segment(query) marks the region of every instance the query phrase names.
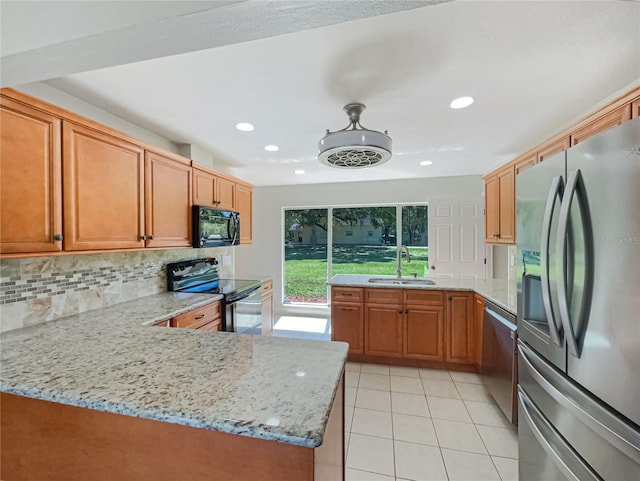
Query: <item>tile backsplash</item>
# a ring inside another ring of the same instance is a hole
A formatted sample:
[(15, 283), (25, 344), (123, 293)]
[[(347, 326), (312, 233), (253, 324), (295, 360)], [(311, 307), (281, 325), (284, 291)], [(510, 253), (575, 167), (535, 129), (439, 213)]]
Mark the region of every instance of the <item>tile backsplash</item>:
[[(175, 249), (38, 257), (30, 258), (0, 259), (0, 332), (54, 320), (59, 318), (137, 298), (166, 291), (166, 264), (179, 259), (212, 256), (221, 261), (223, 255), (233, 257), (234, 247), (221, 247), (201, 249)], [(234, 273), (233, 262), (219, 267), (220, 277), (232, 277)]]

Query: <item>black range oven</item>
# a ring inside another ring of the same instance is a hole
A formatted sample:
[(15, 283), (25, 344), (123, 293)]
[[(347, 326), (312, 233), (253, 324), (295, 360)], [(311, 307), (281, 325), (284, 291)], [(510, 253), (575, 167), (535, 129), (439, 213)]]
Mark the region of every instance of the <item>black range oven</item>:
[(167, 283), (169, 291), (193, 293), (207, 293), (223, 295), (223, 307), (222, 330), (226, 331), (258, 335), (262, 333), (261, 300), (261, 281), (255, 280), (218, 278), (218, 261), (214, 258), (200, 258), (198, 259), (187, 259), (167, 264)]

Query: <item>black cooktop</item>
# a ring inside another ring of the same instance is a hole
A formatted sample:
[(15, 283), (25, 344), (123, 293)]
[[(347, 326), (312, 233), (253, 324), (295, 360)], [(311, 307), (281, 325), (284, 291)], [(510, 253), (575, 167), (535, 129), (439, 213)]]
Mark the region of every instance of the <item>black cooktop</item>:
[(259, 288), (262, 283), (258, 280), (218, 278), (218, 261), (214, 258), (201, 258), (199, 259), (189, 259), (173, 263), (167, 264), (167, 276), (168, 290), (181, 292), (223, 294), (228, 302), (231, 298), (236, 297)]

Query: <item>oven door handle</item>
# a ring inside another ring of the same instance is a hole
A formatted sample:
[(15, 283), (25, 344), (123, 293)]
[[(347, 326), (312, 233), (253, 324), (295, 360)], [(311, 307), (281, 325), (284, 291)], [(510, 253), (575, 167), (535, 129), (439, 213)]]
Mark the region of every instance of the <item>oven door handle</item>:
[(261, 286), (262, 285), (258, 285), (251, 288), (242, 291), (231, 297), (225, 298), (225, 304), (231, 304), (240, 301), (249, 297), (255, 293), (255, 292), (260, 290)]

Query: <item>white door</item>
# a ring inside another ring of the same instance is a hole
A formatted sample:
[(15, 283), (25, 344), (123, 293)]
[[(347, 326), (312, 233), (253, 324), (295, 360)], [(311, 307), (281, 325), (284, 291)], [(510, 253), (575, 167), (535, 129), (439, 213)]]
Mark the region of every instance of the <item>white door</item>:
[(429, 202), (428, 215), (428, 235), (430, 277), (463, 278), (475, 279), (485, 277), (484, 214), (483, 216), (484, 202), (482, 198), (459, 199), (449, 198), (430, 198)]

